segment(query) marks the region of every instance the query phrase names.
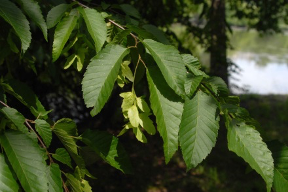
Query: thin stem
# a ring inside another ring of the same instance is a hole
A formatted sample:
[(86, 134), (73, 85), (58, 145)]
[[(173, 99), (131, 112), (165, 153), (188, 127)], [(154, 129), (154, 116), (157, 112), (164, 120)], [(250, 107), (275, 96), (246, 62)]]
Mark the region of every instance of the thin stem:
[(64, 190), (66, 191), (64, 192), (69, 192), (69, 190), (66, 185), (62, 177), (61, 178), (62, 182)]
[(8, 107), (9, 107), (9, 106), (0, 100), (0, 102), (3, 106)]
[(135, 81), (137, 70), (140, 60), (141, 56), (140, 58), (140, 54), (139, 53), (138, 59), (134, 72), (133, 82), (132, 87), (132, 92), (135, 93), (135, 88), (134, 90), (135, 82)]

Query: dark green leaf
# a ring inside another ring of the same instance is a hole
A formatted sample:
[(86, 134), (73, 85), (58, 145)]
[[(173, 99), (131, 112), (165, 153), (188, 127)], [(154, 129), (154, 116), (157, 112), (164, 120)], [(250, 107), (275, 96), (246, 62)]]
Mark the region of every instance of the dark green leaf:
[(63, 191), (62, 187), (61, 172), (61, 171), (58, 164), (52, 163), (51, 165), (47, 167), (47, 174), (48, 182), (49, 192), (59, 192)]
[(95, 44), (96, 50), (98, 52), (100, 51), (106, 39), (107, 35), (107, 29), (105, 21), (101, 14), (99, 13), (94, 9), (86, 8), (81, 8), (80, 6), (79, 10), (82, 15), (84, 19), (88, 30)]
[(67, 151), (63, 148), (60, 148), (56, 149), (56, 150), (55, 154), (52, 154), (52, 157), (58, 161), (64, 164), (65, 164), (71, 168), (72, 168), (71, 161), (71, 159)]
[(205, 82), (210, 88), (211, 86), (212, 91), (216, 94), (214, 95), (220, 96), (227, 97), (229, 93), (228, 87), (227, 86), (225, 82), (219, 77), (211, 77), (207, 79), (206, 78)]
[(190, 74), (188, 74), (187, 81), (185, 83), (185, 91), (188, 97), (191, 98), (197, 90), (199, 86), (200, 85), (203, 78), (203, 76), (194, 76)]
[(62, 51), (72, 32), (77, 23), (78, 16), (73, 13), (77, 11), (76, 10), (72, 10), (70, 14), (62, 19), (58, 24), (55, 30), (53, 45), (52, 54), (53, 62), (55, 62), (59, 57)]
[(147, 31), (155, 36), (158, 41), (164, 44), (165, 44), (169, 45), (170, 43), (169, 41), (166, 37), (164, 32), (159, 29), (156, 26), (148, 24), (146, 25), (141, 26)]
[(83, 78), (82, 85), (83, 96), (87, 107), (94, 107), (91, 112), (93, 116), (99, 113), (104, 106), (108, 99), (113, 89), (114, 84), (118, 74), (123, 59), (129, 52), (129, 50), (123, 47), (116, 45), (111, 44), (106, 46), (103, 50), (94, 57), (91, 62), (88, 66)]
[(23, 8), (25, 12), (30, 18), (31, 20), (35, 22), (38, 27), (42, 30), (44, 37), (46, 40), (47, 42), (47, 28), (46, 23), (43, 17), (42, 12), (39, 5), (37, 4), (39, 3), (33, 0), (17, 0), (20, 1)]
[(0, 110), (15, 126), (16, 126), (18, 130), (24, 133), (28, 133), (28, 128), (24, 125), (25, 121), (25, 117), (15, 109), (13, 108), (5, 107), (1, 109)]
[(138, 19), (142, 18), (140, 16), (140, 14), (137, 9), (132, 6), (128, 4), (121, 4), (120, 6), (121, 8), (126, 14), (127, 15), (134, 17), (137, 19)]
[(79, 180), (72, 175), (72, 174), (67, 173), (65, 174), (67, 178), (67, 183), (69, 187), (70, 185), (70, 189), (71, 188), (73, 192), (82, 192), (82, 189), (80, 180)]
[(48, 29), (49, 29), (55, 26), (61, 19), (70, 6), (71, 5), (65, 4), (59, 4), (61, 5), (57, 5), (57, 6), (52, 8), (48, 13), (47, 17), (46, 21), (47, 19), (47, 25)]
[(15, 192), (19, 190), (19, 186), (18, 186), (17, 182), (13, 176), (12, 172), (9, 167), (5, 160), (5, 159), (4, 155), (0, 153), (0, 191), (7, 192)]
[(267, 143), (270, 150), (271, 150), (274, 161), (274, 175), (273, 188), (278, 192), (287, 192), (288, 190), (288, 147), (278, 141), (274, 141)]
[(25, 52), (28, 48), (30, 44), (31, 40), (31, 36), (29, 23), (25, 16), (19, 8), (13, 3), (7, 0), (0, 0), (0, 16), (7, 22), (12, 26), (16, 33), (19, 37), (21, 41), (22, 47), (23, 52)]
[(90, 147), (112, 166), (120, 170), (124, 173), (132, 173), (132, 169), (128, 155), (127, 155), (125, 150), (121, 143), (120, 143), (118, 138), (106, 132), (100, 131), (96, 131), (88, 130), (83, 133), (82, 137), (82, 141), (87, 145)]
[(192, 67), (199, 69), (201, 68), (201, 65), (198, 59), (190, 54), (181, 54), (182, 59), (185, 64)]
[(25, 191), (31, 191), (35, 192), (44, 191), (48, 191), (48, 180), (46, 176), (46, 163), (44, 158), (44, 154), (37, 143), (33, 142), (28, 136), (18, 131), (14, 131), (10, 130), (3, 133), (0, 137), (1, 145), (2, 145), (9, 160), (21, 184)]
[(46, 146), (49, 147), (52, 139), (52, 133), (49, 123), (48, 123), (44, 120), (39, 119), (35, 120), (35, 126), (36, 130), (43, 140)]

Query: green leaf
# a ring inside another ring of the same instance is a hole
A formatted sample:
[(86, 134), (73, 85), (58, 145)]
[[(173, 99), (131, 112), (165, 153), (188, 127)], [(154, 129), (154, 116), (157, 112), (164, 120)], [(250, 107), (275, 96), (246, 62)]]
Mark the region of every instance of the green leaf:
[(66, 11), (67, 11), (69, 7), (70, 9), (70, 5), (66, 4), (62, 4), (58, 5), (54, 7), (48, 12), (47, 17), (47, 28), (49, 29), (55, 26), (61, 19), (64, 15)]
[(133, 127), (138, 127), (140, 119), (139, 117), (139, 113), (137, 108), (136, 105), (133, 105), (132, 107), (128, 109), (128, 117), (130, 122)]
[(30, 44), (31, 40), (31, 36), (29, 23), (25, 16), (19, 8), (13, 3), (7, 0), (0, 0), (0, 16), (7, 22), (12, 26), (16, 33), (19, 37), (21, 41), (22, 47), (23, 52), (26, 52)]
[(263, 142), (261, 137), (258, 131), (247, 125), (243, 123), (239, 123), (233, 120), (228, 127), (228, 148), (239, 156), (243, 158), (256, 172), (260, 174), (265, 181), (267, 186), (267, 191), (271, 190), (273, 180), (274, 170), (273, 160), (271, 152), (267, 147), (267, 145)]
[(77, 57), (77, 55), (75, 54), (70, 55), (67, 59), (67, 60), (64, 65), (64, 69), (68, 69), (74, 62)]
[(185, 64), (196, 68), (199, 69), (201, 68), (201, 65), (198, 59), (190, 54), (181, 54), (182, 59)]
[(77, 21), (78, 17), (75, 15), (73, 13), (74, 10), (72, 10), (70, 14), (62, 19), (58, 24), (55, 30), (53, 45), (52, 54), (53, 62), (55, 62), (59, 57), (62, 51), (72, 32), (77, 23)]
[(185, 83), (185, 91), (188, 97), (191, 98), (197, 90), (199, 86), (200, 85), (203, 78), (203, 76), (189, 76), (192, 74), (188, 74), (188, 79)]
[(184, 87), (186, 71), (184, 63), (182, 61), (181, 56), (176, 48), (172, 46), (162, 44), (150, 39), (147, 39), (143, 41), (143, 42), (145, 46), (149, 51), (156, 62), (162, 73), (165, 79), (168, 84), (178, 95), (183, 96), (185, 95)]
[(131, 32), (131, 30), (128, 29), (122, 30), (118, 33), (116, 34), (111, 43), (113, 43), (118, 44), (122, 42), (124, 38), (125, 39)]
[(101, 49), (106, 39), (107, 35), (107, 30), (106, 23), (104, 19), (101, 15), (102, 14), (98, 13), (95, 9), (85, 8), (83, 8), (79, 7), (78, 9), (79, 11), (82, 15), (84, 19), (89, 33), (94, 41), (96, 49), (96, 50), (98, 53)]
[(59, 192), (63, 191), (62, 187), (61, 172), (61, 171), (58, 164), (54, 163), (47, 167), (47, 176), (49, 183), (48, 182), (49, 192)]
[(35, 121), (35, 126), (36, 130), (39, 134), (43, 140), (46, 146), (49, 147), (52, 139), (52, 132), (50, 126), (51, 125), (44, 120), (38, 119), (36, 120)]
[(121, 93), (120, 95), (123, 99), (123, 101), (121, 107), (123, 112), (128, 111), (128, 109), (130, 109), (134, 104), (136, 97), (135, 93), (129, 92), (123, 92), (125, 93)]
[(19, 186), (18, 186), (17, 182), (13, 176), (12, 172), (9, 167), (5, 160), (5, 159), (4, 155), (0, 153), (0, 191), (10, 192), (14, 192), (19, 190)]
[(207, 79), (206, 78), (205, 83), (209, 86), (211, 87), (213, 92), (218, 96), (220, 96), (227, 97), (229, 93), (228, 87), (227, 86), (223, 79), (222, 79), (219, 77), (211, 77)]
[(133, 73), (130, 68), (129, 66), (130, 62), (128, 61), (124, 61), (121, 65), (121, 69), (122, 75), (128, 79), (132, 82), (134, 81), (134, 77)]
[(132, 173), (132, 168), (129, 157), (128, 156), (124, 148), (121, 143), (120, 143), (118, 138), (106, 132), (93, 130), (88, 130), (83, 133), (82, 137), (82, 141), (87, 145), (90, 147), (112, 166), (127, 174)]
[(137, 105), (141, 111), (142, 111), (146, 113), (150, 113), (150, 109), (148, 105), (144, 99), (140, 97), (137, 97), (136, 100)]
[(46, 164), (43, 151), (40, 148), (37, 143), (33, 142), (28, 136), (18, 131), (9, 130), (3, 133), (0, 137), (1, 144), (4, 149), (8, 159), (20, 182), (25, 191), (31, 191), (35, 192), (44, 191), (48, 191), (48, 180), (46, 176)]
[(21, 5), (23, 8), (25, 12), (30, 18), (33, 22), (34, 21), (37, 26), (42, 30), (45, 40), (48, 41), (47, 36), (47, 28), (46, 23), (43, 17), (42, 12), (39, 5), (37, 4), (39, 3), (33, 0), (19, 0), (17, 1), (21, 1)]
[(71, 168), (72, 168), (71, 161), (71, 159), (67, 151), (63, 148), (60, 148), (56, 149), (56, 150), (55, 154), (52, 154), (52, 157), (58, 161), (64, 164), (65, 164)]
[(17, 127), (19, 131), (23, 132), (24, 133), (28, 133), (28, 128), (24, 125), (25, 121), (25, 117), (15, 109), (14, 108), (4, 107), (0, 110), (16, 127)]
[(134, 17), (134, 18), (138, 19), (142, 18), (140, 16), (140, 14), (137, 9), (132, 6), (128, 4), (121, 4), (120, 7), (125, 13), (127, 15)]
[(274, 141), (267, 143), (270, 150), (271, 150), (274, 161), (274, 175), (273, 188), (278, 192), (287, 192), (288, 190), (288, 147), (278, 141)]
[(153, 121), (149, 118), (149, 114), (147, 113), (140, 113), (139, 116), (139, 123), (147, 132), (148, 133), (151, 135), (154, 135), (156, 132), (156, 130), (153, 124)]
[(96, 55), (88, 66), (83, 79), (82, 84), (82, 88), (84, 100), (87, 107), (94, 107), (91, 112), (91, 115), (94, 116), (99, 113), (104, 106), (108, 99), (113, 89), (115, 81), (119, 72), (120, 66), (123, 59), (129, 52), (129, 50), (123, 47), (116, 45), (112, 44), (108, 45)]
[(90, 185), (87, 180), (83, 180), (81, 181), (82, 191), (85, 192), (92, 192), (92, 189)]
[(203, 71), (199, 69), (201, 66), (201, 65), (198, 59), (189, 54), (181, 54), (182, 59), (185, 64), (185, 65), (189, 70), (191, 72), (196, 76), (203, 76), (204, 78), (208, 78), (209, 76)]
[(67, 118), (63, 118), (59, 120), (54, 124), (53, 129), (55, 129), (64, 130), (68, 135), (72, 136), (76, 136), (78, 135), (77, 130), (77, 126), (75, 122), (71, 119)]
[(195, 167), (205, 159), (215, 145), (219, 127), (219, 118), (216, 112), (217, 107), (216, 103), (212, 97), (207, 95), (201, 91), (198, 91), (195, 96), (191, 99), (187, 98), (184, 104), (184, 109), (180, 126), (179, 137), (181, 147), (182, 151), (183, 157), (187, 166), (187, 170)]
[(69, 187), (70, 185), (70, 189), (71, 188), (73, 192), (82, 192), (82, 189), (80, 180), (79, 180), (72, 175), (72, 174), (67, 173), (65, 174), (67, 178), (67, 183)]
[(156, 118), (157, 128), (164, 142), (164, 146), (165, 162), (168, 163), (173, 155), (178, 149), (178, 138), (179, 126), (181, 121), (181, 117), (183, 110), (183, 104), (181, 98), (177, 95), (174, 92), (167, 84), (158, 67), (156, 66), (148, 66), (149, 73), (147, 73), (147, 78), (149, 86), (150, 94), (150, 99), (151, 107)]
[(40, 116), (44, 116), (44, 118), (47, 118), (47, 112), (44, 107), (41, 103), (38, 98), (32, 90), (26, 84), (14, 79), (11, 79), (1, 84), (4, 90), (8, 93), (12, 95), (27, 107), (29, 108), (32, 114), (36, 117)]
[[(3, 103), (7, 103), (7, 101), (5, 93), (2, 87), (0, 85), (0, 101), (5, 102)], [(1, 105), (0, 109), (2, 107)]]
[(155, 36), (158, 41), (164, 44), (169, 45), (170, 43), (168, 39), (166, 37), (164, 32), (159, 29), (156, 26), (148, 24), (146, 25), (141, 26), (147, 31)]
[(137, 128), (133, 128), (133, 132), (135, 135), (138, 141), (142, 142), (143, 143), (147, 143), (147, 138), (146, 137), (140, 129), (139, 127), (135, 127)]
[(57, 136), (63, 144), (67, 150), (71, 153), (78, 154), (77, 150), (77, 146), (75, 141), (74, 138), (70, 137), (72, 136), (70, 135), (64, 130), (60, 129), (55, 129), (54, 127), (53, 131)]

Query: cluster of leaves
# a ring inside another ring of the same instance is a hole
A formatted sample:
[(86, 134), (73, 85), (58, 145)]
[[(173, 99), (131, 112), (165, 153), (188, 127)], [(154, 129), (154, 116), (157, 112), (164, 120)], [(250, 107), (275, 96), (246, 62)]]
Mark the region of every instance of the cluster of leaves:
[[(271, 190), (272, 184), (277, 191), (286, 191), (288, 187), (287, 162), (287, 146), (274, 142), (269, 149), (256, 129), (258, 125), (250, 116), (248, 112), (239, 106), (239, 97), (229, 96), (228, 88), (220, 77), (211, 77), (202, 71), (198, 59), (189, 54), (180, 54), (178, 50), (170, 44), (162, 31), (151, 25), (144, 25), (137, 10), (128, 4), (110, 5), (104, 3), (92, 9), (79, 2), (57, 5), (49, 11), (45, 22), (39, 5), (34, 0), (21, 0), (14, 2), (7, 0), (0, 0), (0, 15), (10, 26), (10, 33), (15, 35), (21, 43), (20, 59), (25, 58), (25, 53), (32, 41), (29, 23), (25, 14), (42, 30), (44, 39), (49, 41), (47, 29), (53, 34), (52, 45), (52, 62), (56, 62), (60, 57), (66, 59), (63, 69), (73, 67), (80, 72), (87, 67), (82, 82), (83, 98), (87, 107), (91, 108), (91, 115), (96, 117), (108, 101), (115, 86), (131, 89), (120, 94), (123, 99), (122, 112), (126, 122), (118, 137), (131, 129), (140, 142), (148, 142), (143, 130), (152, 135), (156, 133), (156, 128), (163, 140), (165, 160), (167, 164), (180, 146), (188, 170), (195, 167), (207, 157), (215, 145), (218, 133), (220, 116), (222, 116), (228, 131), (228, 148), (241, 157), (257, 172), (262, 176), (267, 185), (267, 191)], [(54, 122), (48, 117), (50, 111), (46, 110), (31, 89), (24, 83), (13, 78), (11, 74), (1, 77), (0, 98), (1, 105), (0, 140), (2, 150), (0, 156), (0, 191), (18, 191), (20, 187), (27, 191), (92, 191), (86, 177), (94, 178), (85, 167), (85, 152), (87, 148), (112, 166), (125, 173), (132, 173), (132, 168), (128, 156), (118, 138), (106, 132), (87, 129), (79, 135), (76, 124), (70, 119), (64, 118)], [(28, 119), (16, 109), (8, 107), (7, 97), (12, 97), (19, 101), (30, 110), (34, 119)], [(147, 81), (149, 89), (149, 103), (144, 96), (138, 96), (135, 88), (140, 81)], [(0, 41), (6, 41), (12, 51), (20, 50), (11, 35), (1, 34)], [(54, 141), (63, 143), (52, 152), (50, 146)], [(2, 54), (0, 60), (2, 65), (8, 65), (7, 56)], [(156, 125), (151, 119), (153, 113), (156, 119)]]

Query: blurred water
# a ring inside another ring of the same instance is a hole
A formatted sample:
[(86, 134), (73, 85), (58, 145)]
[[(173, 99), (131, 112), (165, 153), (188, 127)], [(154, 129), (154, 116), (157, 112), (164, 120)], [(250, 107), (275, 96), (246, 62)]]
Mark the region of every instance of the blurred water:
[[(249, 93), (266, 94), (288, 94), (288, 36), (283, 34), (271, 35), (260, 37), (258, 33), (254, 32), (250, 32), (236, 31), (231, 38), (231, 45), (236, 48), (228, 53), (228, 57), (241, 69), (240, 73), (233, 73), (229, 80), (231, 83), (248, 90)], [(243, 93), (243, 91), (239, 89), (231, 89), (235, 93)]]

